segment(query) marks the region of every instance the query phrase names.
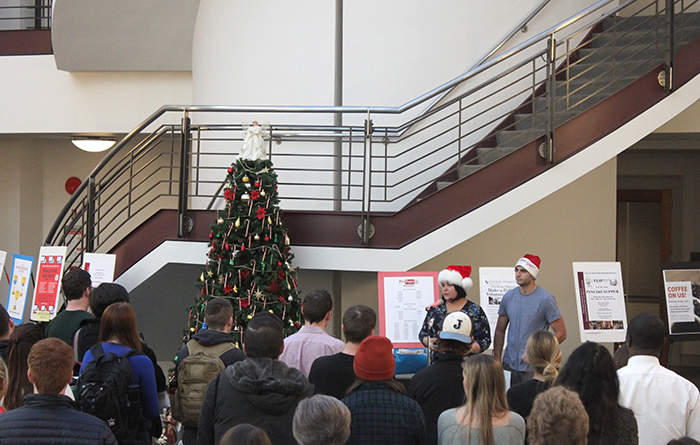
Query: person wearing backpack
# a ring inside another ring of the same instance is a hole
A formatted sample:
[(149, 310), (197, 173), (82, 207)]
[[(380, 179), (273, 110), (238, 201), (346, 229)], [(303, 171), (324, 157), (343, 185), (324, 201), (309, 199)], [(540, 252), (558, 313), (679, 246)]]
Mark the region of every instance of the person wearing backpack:
[(201, 407), (206, 389), (209, 382), (227, 367), (246, 358), (246, 354), (235, 346), (235, 339), (230, 333), (233, 322), (233, 309), (231, 304), (226, 298), (212, 298), (207, 303), (205, 310), (205, 323), (207, 327), (196, 333), (186, 345), (182, 347), (177, 356), (174, 376), (171, 386), (177, 390), (171, 396), (171, 402), (173, 418), (184, 425), (184, 431), (182, 441), (184, 445), (196, 445), (197, 439), (197, 426)]
[(82, 411), (90, 412), (106, 421), (114, 433), (120, 445), (133, 445), (150, 444), (150, 436), (159, 437), (161, 433), (158, 398), (153, 364), (149, 358), (141, 353), (141, 342), (137, 331), (135, 312), (129, 303), (114, 303), (105, 310), (101, 321), (100, 342), (86, 352), (82, 362), (76, 393), (76, 402)]
[(103, 421), (91, 415), (77, 411), (69, 397), (63, 395), (64, 388), (71, 379), (74, 360), (72, 349), (65, 342), (55, 337), (39, 341), (32, 346), (27, 358), (28, 370), (28, 378), (36, 392), (27, 394), (24, 398), (22, 407), (0, 414), (0, 442), (4, 445), (36, 445), (43, 444), (66, 445), (117, 445), (114, 435)]

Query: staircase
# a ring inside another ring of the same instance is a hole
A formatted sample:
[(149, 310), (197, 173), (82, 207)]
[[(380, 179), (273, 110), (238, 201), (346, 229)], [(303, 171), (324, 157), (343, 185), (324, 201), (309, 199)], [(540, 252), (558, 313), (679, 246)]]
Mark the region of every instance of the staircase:
[[(664, 15), (648, 15), (639, 14), (629, 17), (611, 16), (592, 27), (590, 33), (572, 50), (559, 58), (564, 60), (554, 72), (552, 83), (542, 82), (530, 98), (526, 99), (514, 112), (504, 118), (490, 134), (474, 146), (475, 156), (471, 154), (461, 158), (459, 164), (451, 167), (457, 172), (449, 171), (421, 194), (416, 200), (422, 199), (470, 175), (534, 141), (545, 142), (549, 132), (548, 125), (553, 130), (631, 84), (654, 68), (666, 61), (668, 21)], [(675, 52), (684, 47), (700, 34), (700, 12), (684, 12), (673, 16), (673, 47)], [(552, 95), (547, 94), (549, 90), (555, 91)], [(642, 11), (648, 14), (652, 11)]]
[[(564, 161), (585, 150), (650, 109), (700, 72), (700, 44), (697, 14), (687, 11), (697, 3), (675, 2), (673, 20), (661, 0), (628, 14), (632, 0), (616, 7), (607, 17), (598, 16), (600, 6), (618, 2), (603, 1), (415, 100), (398, 107), (207, 107), (163, 106), (112, 148), (66, 205), (47, 236), (46, 245), (69, 245), (68, 266), (81, 262), (82, 251), (119, 252), (120, 270), (125, 271), (167, 239), (205, 241), (214, 211), (221, 203), (222, 178), (236, 155), (230, 147), (240, 147), (244, 128), (240, 114), (271, 116), (268, 151), (279, 174), (280, 194), (295, 247), (336, 247), (400, 251), (502, 197), (563, 165)], [(381, 125), (383, 116), (403, 113), (436, 97), (442, 98), (426, 112), (397, 126)], [(316, 124), (318, 116), (340, 114), (347, 125)], [(661, 87), (657, 79), (661, 72), (674, 83)], [(209, 122), (212, 111), (228, 118)], [(487, 225), (473, 225), (472, 236)], [(392, 263), (403, 271), (413, 266)], [(674, 52), (668, 49), (672, 34)]]

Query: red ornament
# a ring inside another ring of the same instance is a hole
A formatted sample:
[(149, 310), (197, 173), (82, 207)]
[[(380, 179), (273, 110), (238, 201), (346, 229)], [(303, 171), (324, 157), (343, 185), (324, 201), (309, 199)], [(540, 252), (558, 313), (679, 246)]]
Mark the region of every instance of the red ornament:
[(205, 288), (202, 288), (201, 290), (201, 294), (204, 295), (206, 295), (206, 291)]
[(262, 220), (265, 216), (265, 209), (261, 208), (258, 208), (256, 212), (256, 218), (260, 220)]
[(248, 269), (246, 269), (241, 272), (241, 278), (244, 279), (245, 279), (249, 276), (250, 272)]
[(300, 326), (299, 322), (296, 322), (294, 323), (295, 327), (299, 328)]
[(229, 294), (233, 293), (233, 287), (229, 284), (227, 284), (224, 288), (224, 292), (225, 294)]
[(233, 201), (235, 198), (235, 196), (233, 192), (232, 192), (230, 188), (226, 188), (224, 191), (224, 197), (228, 200)]
[(227, 172), (229, 173), (227, 174), (232, 174), (233, 172), (233, 168), (228, 168)]
[(282, 264), (279, 260), (277, 264), (278, 266), (282, 266)]
[(264, 238), (264, 242), (265, 240), (266, 242), (270, 240), (269, 236), (265, 236)]
[(241, 246), (241, 251), (242, 253), (245, 249), (245, 245), (243, 243)]
[(230, 246), (227, 242), (224, 246), (225, 250), (228, 250), (226, 251), (230, 250)]
[(250, 305), (250, 301), (246, 299), (247, 300), (242, 300), (240, 301), (240, 305), (242, 308), (246, 308)]
[(269, 285), (269, 289), (270, 293), (274, 294), (278, 292), (279, 292), (280, 288), (279, 284), (276, 280), (272, 280)]
[(258, 188), (260, 187), (260, 182), (258, 181), (257, 180), (254, 184), (255, 187)]
[(213, 232), (210, 232), (209, 239), (212, 240), (213, 238)]
[(284, 280), (285, 276), (285, 272), (283, 270), (279, 270), (278, 273), (278, 280)]
[(260, 197), (260, 193), (256, 190), (251, 192), (250, 197), (251, 200), (256, 200)]

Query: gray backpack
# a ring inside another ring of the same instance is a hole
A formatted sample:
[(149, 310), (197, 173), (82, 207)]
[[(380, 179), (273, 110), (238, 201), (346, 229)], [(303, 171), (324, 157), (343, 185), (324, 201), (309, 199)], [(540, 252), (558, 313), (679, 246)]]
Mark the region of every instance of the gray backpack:
[(170, 396), (172, 413), (173, 418), (188, 427), (198, 427), (199, 415), (208, 383), (226, 369), (220, 355), (236, 347), (233, 343), (227, 342), (207, 347), (201, 346), (196, 340), (192, 339), (187, 344), (189, 355), (181, 361), (178, 367), (178, 387), (175, 393)]

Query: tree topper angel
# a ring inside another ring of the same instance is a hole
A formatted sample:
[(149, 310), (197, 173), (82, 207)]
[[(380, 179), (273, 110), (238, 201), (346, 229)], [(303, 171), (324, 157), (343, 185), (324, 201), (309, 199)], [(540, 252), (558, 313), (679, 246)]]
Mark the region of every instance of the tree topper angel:
[(245, 131), (243, 145), (237, 159), (252, 160), (254, 161), (259, 160), (263, 160), (267, 158), (264, 138), (269, 137), (269, 133), (264, 130), (257, 121), (253, 121), (251, 126)]

